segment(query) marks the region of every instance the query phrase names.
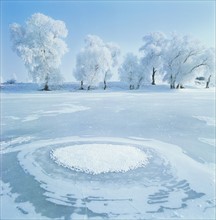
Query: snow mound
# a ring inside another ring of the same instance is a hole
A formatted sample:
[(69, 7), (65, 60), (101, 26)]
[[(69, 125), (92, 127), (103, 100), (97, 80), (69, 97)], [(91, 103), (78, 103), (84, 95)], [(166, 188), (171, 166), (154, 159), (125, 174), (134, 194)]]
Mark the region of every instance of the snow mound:
[(126, 172), (132, 169), (135, 169), (139, 167), (144, 167), (148, 162), (148, 157), (144, 152), (139, 149), (135, 147), (122, 145), (102, 144), (85, 144), (83, 145), (75, 145), (56, 149), (51, 152), (51, 158), (55, 160), (56, 163), (60, 165), (76, 171), (82, 171), (91, 174), (98, 174), (110, 172)]

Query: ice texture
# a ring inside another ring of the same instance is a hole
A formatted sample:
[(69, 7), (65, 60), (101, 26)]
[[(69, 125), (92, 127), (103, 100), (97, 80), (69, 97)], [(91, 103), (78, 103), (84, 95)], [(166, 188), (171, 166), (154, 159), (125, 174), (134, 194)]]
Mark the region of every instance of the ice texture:
[[(68, 91), (53, 91), (47, 92), (37, 91), (35, 87), (28, 91), (23, 83), (22, 87), (16, 85), (8, 87), (5, 85), (1, 92), (2, 111), (1, 150), (1, 202), (1, 219), (186, 219), (215, 219), (216, 204), (215, 189), (215, 128), (214, 124), (215, 112), (215, 89), (194, 89), (174, 90), (159, 85), (146, 87), (142, 90), (130, 91), (119, 88), (109, 88), (105, 91), (97, 90), (85, 91), (75, 90), (68, 85)], [(108, 160), (107, 166), (123, 166), (120, 161), (124, 162), (127, 154), (129, 163), (138, 164), (141, 157), (143, 161), (142, 165), (124, 172), (102, 172), (95, 175), (91, 173), (68, 168), (58, 164), (50, 156), (52, 152), (63, 152), (67, 148), (74, 152), (77, 147), (80, 151), (88, 146), (88, 151), (81, 155), (79, 163), (85, 167), (90, 167), (89, 162), (100, 162), (96, 170), (100, 170), (106, 166), (101, 166), (102, 162)], [(140, 155), (134, 156), (132, 150), (138, 151)], [(104, 146), (103, 152), (98, 150), (99, 146)], [(120, 160), (120, 149), (124, 157)], [(88, 161), (90, 156), (97, 159)], [(84, 164), (83, 155), (88, 160)]]

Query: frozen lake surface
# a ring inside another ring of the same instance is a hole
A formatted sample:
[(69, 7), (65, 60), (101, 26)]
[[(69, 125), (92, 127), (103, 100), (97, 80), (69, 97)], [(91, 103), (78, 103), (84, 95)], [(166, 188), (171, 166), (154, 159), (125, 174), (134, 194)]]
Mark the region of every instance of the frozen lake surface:
[(215, 89), (196, 89), (170, 90), (165, 87), (156, 86), (155, 88), (150, 88), (138, 91), (113, 90), (101, 91), (58, 91), (48, 92), (17, 90), (12, 88), (8, 90), (4, 88), (1, 93), (2, 110), (1, 117), (1, 126), (2, 130), (1, 139), (1, 219), (167, 219), (214, 219), (216, 206), (215, 179)]

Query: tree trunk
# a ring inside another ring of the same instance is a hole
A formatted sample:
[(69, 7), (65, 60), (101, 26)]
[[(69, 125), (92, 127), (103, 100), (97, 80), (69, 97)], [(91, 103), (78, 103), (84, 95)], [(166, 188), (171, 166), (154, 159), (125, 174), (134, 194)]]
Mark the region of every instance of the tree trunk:
[(139, 81), (137, 85), (136, 89), (139, 89), (143, 80), (143, 78), (142, 76), (139, 80)]
[(177, 84), (176, 89), (183, 89), (185, 87), (181, 84)]
[(206, 83), (206, 88), (209, 88), (210, 81), (211, 77), (211, 74), (208, 78), (207, 82)]
[(49, 80), (49, 75), (48, 72), (45, 78), (45, 85), (43, 89), (41, 90), (44, 91), (50, 91), (48, 84)]
[(156, 85), (155, 82), (155, 76), (156, 70), (153, 66), (152, 79), (152, 84), (151, 82), (152, 85)]
[(104, 80), (104, 89), (105, 91), (107, 87), (106, 80)]
[(175, 89), (175, 82), (171, 82), (170, 85), (170, 87), (171, 89)]
[(173, 81), (172, 83), (172, 87), (174, 90), (175, 86), (175, 81)]
[(171, 74), (170, 81), (170, 89), (173, 89), (173, 78)]
[(133, 90), (134, 89), (134, 85), (130, 85), (130, 90)]
[(170, 89), (175, 89), (176, 88), (175, 85), (175, 80), (172, 76), (171, 74), (170, 81)]
[(80, 90), (84, 90), (83, 85), (83, 81), (81, 81)]
[(170, 77), (170, 89), (172, 89), (172, 74)]
[(45, 84), (44, 89), (43, 87), (42, 91), (50, 91), (48, 84)]

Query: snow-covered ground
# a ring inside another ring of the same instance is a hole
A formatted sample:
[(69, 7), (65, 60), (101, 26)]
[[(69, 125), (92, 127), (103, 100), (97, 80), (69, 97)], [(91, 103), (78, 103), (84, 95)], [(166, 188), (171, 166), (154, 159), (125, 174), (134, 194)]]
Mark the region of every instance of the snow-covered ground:
[(23, 85), (8, 86), (4, 84), (1, 94), (1, 219), (147, 219), (214, 219), (216, 206), (215, 179), (215, 89), (195, 89), (171, 90), (165, 86), (150, 87), (135, 91), (124, 90), (120, 87), (104, 90), (80, 91), (68, 86), (66, 90), (47, 92), (37, 91), (35, 87)]

